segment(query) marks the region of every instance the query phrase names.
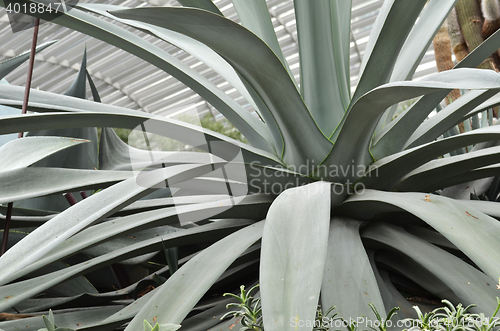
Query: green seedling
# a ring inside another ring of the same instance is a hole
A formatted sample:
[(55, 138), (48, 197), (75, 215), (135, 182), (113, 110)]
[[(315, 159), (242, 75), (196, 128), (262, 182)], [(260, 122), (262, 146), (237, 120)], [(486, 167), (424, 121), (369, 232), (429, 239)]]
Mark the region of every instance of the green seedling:
[(153, 326), (146, 320), (144, 320), (144, 331), (174, 331), (178, 330), (181, 326), (181, 325), (169, 323), (165, 324), (161, 324), (161, 325), (157, 323)]

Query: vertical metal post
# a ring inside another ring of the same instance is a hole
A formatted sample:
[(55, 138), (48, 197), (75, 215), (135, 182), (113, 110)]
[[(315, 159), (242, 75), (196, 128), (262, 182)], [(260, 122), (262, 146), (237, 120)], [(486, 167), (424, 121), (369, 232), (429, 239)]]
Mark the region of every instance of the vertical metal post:
[[(27, 106), (29, 98), (29, 94), (31, 86), (33, 71), (34, 61), (38, 36), (39, 27), (40, 19), (36, 17), (35, 24), (33, 34), (32, 43), (29, 62), (28, 68), (27, 79), (25, 90), (24, 98), (22, 108), (22, 114), (26, 114), (27, 110)], [(12, 219), (13, 202), (8, 203), (2, 244), (0, 252), (0, 256), (4, 254), (7, 249), (9, 231), (10, 229), (11, 217)], [(18, 138), (23, 138), (23, 132), (19, 132)]]

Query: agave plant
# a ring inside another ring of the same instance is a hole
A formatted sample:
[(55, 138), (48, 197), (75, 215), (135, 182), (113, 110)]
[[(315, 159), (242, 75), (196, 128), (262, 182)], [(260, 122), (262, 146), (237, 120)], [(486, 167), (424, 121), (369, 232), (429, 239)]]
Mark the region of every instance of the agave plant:
[[(264, 330), (286, 330), (293, 321), (298, 328), (311, 330), (318, 304), (325, 308), (335, 306), (338, 317), (362, 329), (368, 328), (357, 318), (375, 319), (371, 307), (383, 316), (399, 305), (401, 319), (412, 315), (412, 305), (403, 294), (441, 298), (466, 305), (474, 302), (482, 312), (495, 305), (495, 281), (500, 275), (500, 214), (494, 201), (469, 201), (469, 193), (498, 195), (491, 177), (498, 176), (500, 127), (487, 125), (466, 133), (442, 138), (454, 125), (499, 103), (495, 96), (500, 90), (500, 76), (493, 71), (473, 69), (500, 46), (500, 33), (493, 34), (453, 69), (414, 82), (410, 79), (456, 0), (385, 0), (370, 35), (355, 92), (351, 94), (349, 57), (351, 0), (294, 0), (300, 54), (300, 82), (295, 81), (281, 50), (264, 0), (232, 0), (242, 24), (228, 20), (210, 0), (178, 0), (184, 7), (128, 8), (114, 5), (82, 3), (67, 12), (36, 11), (40, 18), (84, 33), (124, 50), (170, 74), (207, 100), (246, 137), (248, 144), (182, 121), (99, 103), (99, 94), (90, 80), (94, 101), (32, 90), (27, 115), (16, 114), (0, 117), (0, 135), (31, 131), (71, 129), (67, 137), (81, 128), (103, 127), (100, 140), (98, 170), (59, 166), (61, 155), (97, 154), (91, 142), (52, 155), (54, 140), (33, 137), (12, 141), (2, 147), (0, 203), (15, 203), (11, 228), (26, 231), (0, 259), (0, 311), (34, 312), (57, 308), (91, 308), (57, 313), (58, 325), (79, 330), (141, 330), (145, 324), (182, 324), (181, 330), (233, 329), (239, 320), (218, 321), (229, 301), (221, 293), (237, 293), (241, 284), (259, 284)], [(252, 105), (253, 113), (246, 110), (204, 77), (158, 47), (131, 31), (143, 31), (193, 54), (233, 85)], [(112, 127), (138, 130), (168, 137), (196, 147), (197, 151), (151, 151), (132, 148), (115, 136)], [(118, 290), (97, 291), (93, 285), (147, 264), (152, 274)], [(44, 202), (34, 206), (29, 200), (88, 190), (88, 197), (61, 209), (49, 209)], [(0, 86), (0, 104), (16, 108), (22, 104), (23, 88), (4, 84)], [(429, 116), (451, 89), (472, 90), (433, 116)], [(0, 323), (2, 329), (36, 327), (33, 319)], [(391, 122), (395, 104), (413, 98), (419, 98)], [(83, 64), (74, 87), (86, 84)], [(165, 248), (168, 262), (153, 256)], [(42, 3), (48, 6), (49, 1), (18, 0), (22, 4)], [(459, 154), (454, 151), (473, 145), (472, 152)], [(45, 157), (52, 158), (50, 163), (32, 165)], [(8, 7), (12, 0), (0, 0), (0, 5)]]

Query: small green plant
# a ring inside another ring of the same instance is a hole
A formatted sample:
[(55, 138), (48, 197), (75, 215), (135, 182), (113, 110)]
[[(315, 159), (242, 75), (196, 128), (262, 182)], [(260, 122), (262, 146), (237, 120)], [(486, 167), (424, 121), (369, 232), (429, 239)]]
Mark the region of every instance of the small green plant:
[(73, 329), (62, 327), (57, 327), (55, 323), (55, 319), (52, 310), (49, 310), (49, 315), (47, 318), (44, 314), (42, 317), (44, 323), (46, 327), (38, 330), (39, 331), (76, 331)]
[(178, 330), (181, 326), (182, 325), (173, 324), (169, 323), (165, 324), (161, 324), (161, 325), (157, 323), (153, 326), (146, 320), (144, 320), (144, 331), (174, 331)]
[(469, 321), (468, 325), (473, 325), (469, 329), (476, 331), (491, 331), (495, 328), (500, 326), (500, 319), (496, 317), (497, 314), (500, 308), (500, 298), (497, 297), (497, 305), (496, 309), (490, 318), (486, 318), (485, 313), (475, 314), (471, 314), (468, 321)]
[(231, 296), (237, 299), (240, 303), (229, 303), (225, 308), (235, 307), (240, 309), (238, 310), (229, 312), (223, 315), (220, 319), (224, 319), (228, 317), (241, 317), (241, 323), (244, 327), (239, 330), (241, 331), (254, 330), (264, 330), (263, 326), (262, 313), (262, 309), (260, 303), (260, 298), (256, 299), (251, 295), (253, 291), (257, 289), (259, 286), (258, 284), (249, 289), (247, 293), (244, 285), (240, 285), (240, 292), (241, 292), (239, 296), (231, 293), (225, 293), (224, 296)]
[(378, 321), (378, 323), (377, 328), (375, 328), (370, 326), (371, 329), (381, 331), (387, 331), (391, 324), (389, 323), (393, 317), (398, 313), (396, 312), (400, 309), (399, 307), (395, 307), (390, 310), (385, 319), (385, 320), (382, 318), (380, 314), (377, 310), (374, 304), (370, 302), (368, 305), (372, 310), (376, 317)]
[(485, 313), (475, 314), (468, 313), (470, 309), (477, 305), (470, 305), (466, 307), (459, 303), (456, 307), (448, 300), (443, 300), (441, 301), (447, 305), (444, 307), (437, 308), (431, 312), (423, 314), (417, 305), (413, 307), (417, 313), (418, 319), (413, 319), (409, 318), (402, 321), (405, 322), (411, 321), (413, 326), (413, 327), (402, 331), (415, 331), (419, 330), (436, 331), (455, 331), (459, 330), (470, 331), (490, 331), (499, 326), (500, 326), (500, 320), (496, 316), (500, 308), (500, 300), (497, 296), (497, 306), (491, 318), (486, 318)]

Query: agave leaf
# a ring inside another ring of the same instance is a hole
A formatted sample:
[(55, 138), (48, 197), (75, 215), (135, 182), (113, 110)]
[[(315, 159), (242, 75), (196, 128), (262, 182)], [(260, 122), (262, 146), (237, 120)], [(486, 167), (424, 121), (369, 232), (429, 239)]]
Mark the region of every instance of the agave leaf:
[(488, 125), (488, 114), (487, 110), (486, 110), (482, 112), (481, 117), (481, 122), (480, 126), (483, 127), (489, 126)]
[[(317, 181), (315, 178), (303, 175), (298, 172), (292, 171), (282, 167), (267, 167), (262, 165), (257, 162), (245, 165), (246, 177), (237, 174), (244, 169), (237, 163), (227, 167), (235, 178), (246, 179), (245, 183), (239, 184), (244, 186), (244, 189), (238, 189), (239, 192), (246, 194), (245, 188), (251, 193), (268, 194), (273, 196), (277, 196), (286, 189), (311, 183)], [(222, 187), (216, 191), (215, 181), (208, 178), (204, 178), (207, 186), (203, 187), (201, 179), (195, 179), (191, 181), (202, 188), (206, 188), (210, 194), (216, 194), (227, 193), (227, 190)], [(235, 183), (235, 189), (239, 186)], [(182, 188), (182, 184), (176, 187)]]
[[(96, 326), (96, 330), (103, 331), (111, 329), (117, 326), (122, 325), (126, 322), (134, 318), (139, 311), (154, 295), (156, 291), (152, 291), (147, 293), (143, 296), (134, 301), (131, 305), (125, 307), (116, 313), (110, 316), (106, 319)], [(94, 331), (94, 328), (91, 328), (90, 330)]]
[[(15, 115), (0, 117), (0, 122), (4, 125), (0, 126), (0, 134), (15, 132), (25, 129), (38, 128), (65, 128), (75, 126), (85, 127), (99, 125), (110, 127), (121, 127), (133, 129), (142, 124), (146, 123), (148, 132), (170, 137), (195, 146), (201, 149), (208, 150), (209, 146), (220, 146), (210, 151), (219, 157), (232, 159), (235, 155), (235, 149), (240, 149), (245, 161), (250, 162), (254, 161), (269, 165), (276, 165), (282, 163), (272, 154), (256, 148), (201, 127), (184, 122), (148, 114), (143, 112), (116, 112), (104, 105), (87, 101), (94, 105), (95, 110), (99, 111), (98, 105), (102, 105), (108, 111), (102, 112), (85, 112)], [(43, 105), (49, 109), (54, 109), (54, 106)]]
[[(96, 257), (110, 252), (150, 238), (171, 233), (177, 231), (177, 228), (170, 226), (162, 226), (135, 232), (130, 232), (126, 235), (119, 236), (88, 248), (81, 252), (90, 257)], [(147, 262), (147, 261), (160, 252), (156, 252), (119, 262), (122, 264), (129, 265), (133, 265)]]
[(238, 0), (232, 0), (233, 5), (243, 25), (264, 41), (280, 60), (289, 73), (291, 79), (295, 82), (294, 76), (284, 56), (278, 41), (267, 5), (265, 0), (256, 0), (252, 1)]
[[(86, 279), (82, 275), (66, 282), (54, 286), (46, 291), (46, 296), (74, 296), (82, 293), (89, 294), (96, 294), (98, 293), (94, 286)], [(57, 261), (40, 269), (31, 274), (32, 277), (41, 275), (66, 268), (67, 264), (60, 261)], [(9, 234), (8, 249), (24, 238), (30, 233), (25, 230), (21, 229), (18, 230), (10, 229)], [(17, 306), (18, 311), (20, 311), (24, 308)], [(52, 308), (51, 306), (46, 308)]]
[(498, 30), (485, 40), (477, 47), (472, 51), (461, 61), (454, 68), (473, 68), (478, 66), (486, 59), (492, 54), (491, 52), (496, 50), (500, 41), (500, 32)]
[[(11, 72), (27, 60), (29, 59), (31, 50), (22, 53), (14, 57), (1, 62), (0, 65), (0, 80), (4, 78)], [(41, 51), (58, 41), (56, 40), (52, 41), (49, 41), (39, 45), (36, 48), (36, 53)]]
[(49, 314), (48, 321), (49, 321), (51, 325), (55, 326), (55, 318), (53, 313), (51, 309), (49, 310)]
[[(176, 159), (191, 159), (192, 162), (186, 162), (186, 164), (194, 164), (225, 163), (224, 169), (216, 170), (205, 176), (187, 180), (170, 187), (172, 194), (179, 192), (174, 199), (178, 197), (189, 195), (221, 195), (237, 197), (241, 197), (245, 195), (249, 192), (256, 193), (261, 193), (260, 187), (274, 182), (274, 179), (285, 184), (289, 182), (296, 181), (292, 185), (299, 185), (299, 183), (313, 181), (308, 177), (285, 169), (281, 167), (269, 167), (261, 166), (259, 161), (248, 164), (243, 160), (241, 151), (229, 162), (223, 161), (219, 158), (206, 153), (196, 153), (199, 155), (183, 155), (167, 154), (167, 163), (160, 159), (149, 163), (152, 168), (164, 167), (174, 165)], [(142, 169), (140, 163), (132, 163), (133, 167), (136, 171)], [(223, 148), (228, 145), (222, 145), (212, 144), (217, 148)], [(282, 174), (284, 178), (277, 178), (267, 174), (276, 174), (277, 177)], [(163, 196), (155, 196), (151, 195), (144, 199), (148, 199)], [(162, 156), (161, 152), (157, 154), (153, 152), (152, 155), (157, 156)], [(266, 176), (271, 177), (265, 182)]]
[[(414, 130), (419, 131), (421, 135), (425, 135), (425, 129), (429, 129), (431, 122), (439, 128), (446, 126), (446, 122), (439, 123), (439, 120), (445, 117), (449, 117), (456, 121), (455, 111), (462, 115), (460, 120), (463, 121), (483, 109), (493, 107), (500, 103), (500, 99), (495, 96), (482, 103), (476, 107), (475, 105), (489, 95), (490, 91), (470, 91), (458, 100), (444, 109), (439, 111), (440, 114), (443, 110), (445, 114), (440, 115), (434, 120), (430, 122), (426, 121), (421, 124), (419, 128), (415, 127)], [(379, 135), (375, 136), (373, 142), (375, 145), (371, 150), (374, 155), (378, 157), (385, 154), (389, 155), (393, 147), (402, 149), (407, 142), (402, 142), (398, 140), (387, 143), (385, 142), (381, 144), (377, 143), (380, 139), (384, 139), (385, 131)], [(435, 96), (430, 95), (429, 95), (416, 102), (411, 108), (415, 107), (415, 111), (421, 111), (425, 113), (424, 109), (421, 108), (430, 102)], [(399, 130), (403, 128), (402, 126), (398, 126), (395, 130)], [(468, 112), (464, 111), (467, 109), (471, 111)], [(409, 136), (415, 136), (415, 132), (413, 134)], [(440, 96), (436, 92), (436, 96)], [(437, 102), (436, 98), (433, 102)], [(398, 118), (394, 121), (397, 122)]]
[[(49, 289), (45, 291), (45, 295), (50, 296), (70, 297), (84, 294), (93, 295), (98, 295), (99, 292), (96, 289), (89, 281), (89, 280), (82, 276), (77, 277), (62, 283), (58, 284)], [(32, 277), (40, 276), (41, 275), (52, 272), (65, 269), (69, 264), (58, 261), (54, 263), (41, 269), (30, 275)], [(9, 239), (10, 241), (10, 234)]]
[[(240, 154), (232, 161), (224, 164), (222, 168), (218, 168), (202, 177), (186, 180), (174, 185), (170, 185), (169, 188), (175, 190), (177, 194), (174, 199), (178, 196), (193, 194), (222, 194), (237, 201), (245, 196), (250, 192), (261, 193), (254, 188), (260, 189), (259, 185), (269, 185), (270, 181), (266, 182), (264, 173), (259, 176), (253, 164), (250, 165), (244, 164)], [(293, 176), (297, 179), (297, 183), (303, 179), (299, 176)], [(282, 178), (287, 182), (293, 178)], [(279, 188), (279, 184), (274, 184), (275, 188)], [(303, 182), (311, 179), (304, 178)], [(251, 180), (253, 185), (248, 185)], [(293, 183), (290, 185), (299, 185)]]
[(0, 180), (2, 183), (2, 189), (0, 192), (0, 203), (6, 203), (16, 201), (57, 193), (62, 193), (87, 189), (96, 189), (106, 187), (133, 176), (132, 172), (114, 171), (103, 171), (72, 169), (52, 168), (22, 168), (3, 172), (0, 172)]
[(386, 125), (390, 124), (394, 117), (394, 116), (398, 109), (398, 105), (393, 105), (393, 106), (386, 110), (381, 118), (378, 122), (376, 128), (374, 132), (374, 138), (373, 140), (377, 138), (378, 136), (383, 130)]
[[(298, 166), (306, 163), (306, 160), (320, 162), (328, 152), (331, 147), (331, 143), (322, 133), (312, 118), (300, 95), (281, 62), (272, 51), (262, 40), (246, 29), (233, 21), (203, 11), (180, 8), (163, 8), (139, 8), (128, 10), (110, 12), (115, 16), (128, 19), (134, 19), (179, 32), (204, 43), (225, 58), (249, 84), (262, 99), (270, 110), (271, 114), (261, 113), (266, 122), (275, 121), (282, 132), (285, 145), (283, 157), (287, 164)], [(241, 48), (245, 48), (247, 52), (240, 52)], [(281, 81), (275, 85), (274, 81)]]
[[(401, 151), (409, 138), (441, 101), (451, 90), (447, 90), (431, 95), (424, 96), (411, 107), (401, 114), (374, 138), (374, 144), (373, 153), (379, 158)], [(500, 41), (500, 30), (496, 32), (475, 49), (454, 68), (474, 68), (478, 66), (496, 50)]]
[[(192, 89), (216, 108), (222, 111), (232, 112), (242, 107), (201, 74), (173, 56), (134, 34), (116, 25), (86, 13), (76, 8), (71, 8), (73, 10), (63, 13), (60, 10), (57, 15), (44, 11), (43, 13), (37, 12), (33, 14), (38, 17), (89, 35), (129, 52), (167, 72)], [(10, 0), (1, 0), (0, 6), (7, 6)], [(243, 131), (247, 130), (255, 130), (249, 126), (239, 128)], [(37, 3), (29, 0), (23, 0), (22, 4)], [(245, 137), (248, 134), (250, 139), (255, 135), (244, 133)], [(48, 4), (49, 2), (42, 0), (42, 3)]]
[[(10, 228), (13, 232), (17, 228), (31, 228), (39, 226), (45, 222), (54, 216), (43, 217), (45, 216), (12, 216), (11, 219)], [(5, 227), (5, 216), (0, 214), (0, 227)], [(5, 214), (5, 210), (7, 209), (7, 206), (1, 206), (0, 209), (2, 209), (2, 214)], [(13, 215), (20, 209), (16, 208), (13, 208)]]
[[(223, 176), (223, 171), (219, 171), (215, 173), (215, 177), (201, 177), (192, 179), (175, 185), (176, 186), (171, 188), (177, 193), (174, 199), (174, 204), (177, 196), (196, 195), (223, 195), (227, 198), (233, 197), (234, 192), (234, 197), (238, 199), (248, 194), (249, 192), (253, 193), (256, 191), (250, 189), (246, 183), (232, 180)], [(238, 170), (238, 177), (245, 178), (243, 174)]]
[(447, 90), (425, 95), (415, 102), (401, 114), (373, 137), (372, 144), (370, 150), (376, 159), (380, 159), (403, 150), (405, 144), (411, 135), (436, 107), (451, 90)]
[(383, 1), (382, 5), (379, 10), (379, 12), (373, 25), (365, 48), (365, 55), (362, 59), (359, 73), (361, 74), (364, 70), (366, 66), (369, 59), (369, 55), (372, 53), (379, 36), (393, 4), (395, 2), (392, 0), (387, 1)]
[(431, 229), (415, 225), (408, 225), (403, 227), (406, 231), (430, 243), (453, 252), (458, 250), (455, 246), (439, 233)]
[(413, 27), (406, 40), (396, 60), (390, 81), (392, 82), (411, 79), (414, 73), (428, 49), (435, 35), (446, 19), (453, 8), (457, 0), (432, 0), (427, 3), (420, 16)]
[[(447, 178), (461, 174), (477, 168), (487, 166), (499, 161), (500, 147), (493, 147), (481, 150), (469, 152), (469, 153), (446, 158), (439, 159), (431, 161), (421, 166), (410, 172), (401, 179), (394, 189), (398, 191), (427, 191), (428, 186), (433, 186), (436, 182), (446, 180)], [(464, 181), (468, 181), (464, 177)]]
[(482, 103), (498, 93), (499, 89), (491, 89), (493, 90), (479, 91), (472, 91), (467, 93), (451, 104), (439, 112), (434, 116), (420, 125), (405, 144), (405, 148), (413, 147), (432, 141), (448, 130), (462, 121), (465, 115)]
[(106, 217), (129, 203), (142, 197), (151, 191), (151, 187), (168, 180), (169, 185), (212, 171), (212, 165), (179, 165), (142, 174), (145, 176), (141, 178), (131, 178), (115, 185), (108, 189), (99, 192), (83, 200), (50, 220), (38, 228), (0, 257), (0, 268), (4, 271), (0, 278), (0, 283), (11, 273), (19, 270), (38, 260), (64, 240), (77, 233), (87, 226)]
[[(334, 48), (335, 55), (335, 59), (338, 64), (339, 70), (342, 75), (339, 79), (347, 87), (347, 91), (344, 91), (347, 102), (346, 105), (350, 103), (351, 96), (350, 85), (350, 51), (351, 17), (352, 1), (350, 0), (340, 2), (336, 1), (331, 2), (331, 12), (333, 27), (334, 40), (336, 40), (343, 46)], [(344, 68), (340, 69), (341, 63), (343, 64)]]
[(308, 1), (294, 0), (299, 47), (301, 78), (301, 94), (313, 117), (325, 135), (330, 136), (341, 121), (349, 105), (350, 99), (350, 88), (349, 67), (351, 0), (345, 1)]
[[(42, 316), (43, 321), (46, 327), (46, 330), (49, 331), (55, 331), (56, 327), (53, 322), (53, 321), (50, 321), (46, 316)], [(53, 320), (53, 316), (52, 315), (52, 320)]]
[[(324, 272), (321, 291), (321, 298), (322, 307), (329, 307), (336, 305), (337, 309), (335, 311), (346, 320), (355, 319), (360, 316), (367, 316), (371, 315), (371, 310), (367, 304), (373, 302), (381, 315), (386, 315), (385, 308), (374, 273), (370, 266), (367, 254), (360, 239), (359, 228), (362, 222), (343, 217), (333, 217), (331, 221), (328, 242), (328, 250)], [(357, 257), (353, 262), (352, 256)]]
[(269, 118), (271, 118), (271, 112), (268, 106), (263, 100), (261, 95), (243, 78), (242, 81), (255, 103), (256, 103), (257, 109), (259, 109), (259, 116), (262, 121), (265, 122), (273, 138), (274, 146), (274, 154), (282, 157), (284, 149), (284, 140), (283, 136), (282, 131), (279, 127), (277, 121), (273, 119), (271, 120), (264, 120), (264, 113)]
[(175, 331), (182, 327), (181, 326), (181, 325), (171, 323), (168, 323), (159, 325), (158, 323), (159, 329), (157, 330), (162, 331)]
[[(378, 120), (386, 109), (392, 104), (424, 94), (427, 94), (459, 85), (468, 85), (468, 88), (500, 88), (500, 80), (495, 72), (476, 69), (456, 69), (435, 74), (417, 82), (408, 82), (390, 83), (374, 89), (359, 99), (346, 115), (344, 124), (341, 128), (333, 148), (327, 158), (323, 161), (324, 166), (339, 165), (343, 167), (365, 167), (371, 163), (373, 159), (369, 152), (369, 145)], [(352, 175), (346, 179), (357, 179), (358, 174)], [(467, 80), (463, 76), (467, 74)]]
[(223, 331), (230, 330), (236, 326), (240, 327), (241, 323), (241, 319), (237, 317), (232, 317), (234, 318), (227, 319), (210, 329), (212, 331)]
[(157, 237), (129, 246), (72, 266), (65, 269), (41, 276), (19, 282), (13, 283), (0, 287), (0, 292), (2, 296), (0, 300), (0, 309), (5, 310), (55, 285), (79, 275), (98, 269), (103, 266), (111, 264), (115, 262), (133, 257), (142, 255), (162, 249), (162, 240), (166, 247), (174, 247), (215, 240), (222, 238), (239, 229), (250, 224), (252, 222), (240, 220), (223, 220), (220, 221), (182, 231), (178, 231), (162, 237)]
[(360, 181), (366, 186), (374, 189), (389, 190), (404, 176), (413, 170), (433, 159), (441, 156), (460, 147), (487, 141), (492, 141), (499, 140), (500, 130), (494, 126), (480, 129), (447, 138), (412, 148), (384, 158), (372, 164), (370, 169)]
[[(216, 302), (205, 304), (200, 303), (198, 306), (193, 308), (193, 310), (199, 310), (206, 309), (203, 313), (196, 314), (194, 317), (186, 320), (187, 321), (182, 323), (183, 328), (189, 326), (193, 329), (193, 323), (197, 323), (195, 329), (203, 328), (203, 325), (213, 325), (217, 324), (219, 320), (213, 315), (224, 315), (219, 311), (226, 311), (226, 307), (223, 304), (228, 302), (227, 298), (226, 300), (217, 300)], [(153, 291), (146, 294), (147, 298), (143, 299), (142, 297), (135, 301), (135, 302), (116, 314), (110, 317), (100, 325), (107, 325), (115, 323), (122, 323), (133, 318), (137, 313), (151, 298), (157, 292)], [(220, 280), (224, 278), (223, 274), (215, 286), (220, 286)], [(215, 306), (214, 309), (207, 309), (207, 308)], [(222, 303), (219, 306), (218, 303)], [(208, 318), (204, 316), (209, 316)]]
[[(46, 221), (54, 216), (55, 212), (46, 211), (40, 210), (33, 210), (29, 209), (17, 208), (13, 207), (13, 217), (19, 217), (19, 219), (24, 219), (29, 220), (32, 216), (34, 220)], [(8, 207), (0, 205), (0, 213), (1, 213), (5, 214)]]
[(1, 171), (5, 171), (27, 167), (40, 160), (59, 151), (66, 149), (66, 148), (89, 142), (89, 141), (82, 139), (59, 137), (45, 137), (28, 137), (21, 139), (14, 140), (0, 147), (0, 153), (2, 157), (0, 160), (0, 167)]
[[(417, 263), (421, 267), (417, 268), (412, 268), (413, 271), (405, 275), (410, 278), (413, 278), (412, 273), (419, 274), (422, 267), (424, 269), (423, 274), (429, 272), (434, 275), (460, 299), (460, 302), (468, 304), (473, 302), (479, 305), (479, 310), (484, 311), (495, 304), (495, 297), (493, 288), (495, 284), (494, 280), (455, 256), (419, 238), (408, 233), (399, 227), (385, 223), (380, 223), (375, 226), (366, 228), (362, 232), (362, 237), (366, 239), (374, 240), (385, 246), (388, 246), (404, 254)], [(418, 282), (420, 286), (432, 291), (433, 281), (429, 282)], [(433, 293), (442, 298), (443, 293)]]
[(420, 218), (444, 236), (459, 249), (464, 253), (490, 277), (495, 280), (500, 273), (500, 264), (496, 261), (500, 261), (500, 243), (495, 239), (500, 233), (500, 225), (498, 221), (469, 206), (448, 198), (430, 194), (418, 193), (395, 193), (371, 190), (367, 190), (362, 194), (354, 195), (341, 205), (341, 209), (352, 217), (363, 219), (369, 218), (381, 210), (387, 211), (404, 210)]
[[(135, 202), (128, 207), (124, 208), (119, 212), (113, 215), (118, 216), (132, 214), (130, 211), (139, 212), (157, 209), (165, 207), (182, 206), (192, 205), (206, 203), (218, 203), (220, 207), (221, 202), (224, 208), (226, 208), (229, 201), (235, 202), (233, 197), (225, 195), (200, 195), (198, 196), (181, 196), (173, 198), (147, 200)], [(246, 218), (258, 220), (259, 219), (263, 219), (271, 202), (273, 201), (273, 197), (267, 194), (253, 194), (245, 197), (231, 208), (223, 212), (224, 217), (231, 217), (235, 218), (238, 214), (235, 210), (240, 209)], [(217, 217), (223, 217), (221, 215)]]
[[(120, 324), (132, 319), (145, 304), (150, 300), (153, 295), (155, 295), (155, 291), (152, 291), (141, 297), (132, 304), (106, 319), (101, 325), (105, 326), (109, 325)], [(182, 324), (182, 325), (187, 327), (193, 322), (192, 319), (197, 320), (197, 316), (201, 317), (204, 313), (200, 313), (191, 318), (186, 319)], [(218, 320), (214, 321), (213, 315), (210, 315), (211, 322), (217, 324)], [(185, 258), (182, 260), (189, 260), (193, 257)], [(235, 261), (235, 265), (238, 260), (245, 258), (241, 257)], [(248, 250), (242, 255), (244, 256), (250, 250)], [(225, 300), (220, 300), (217, 302), (225, 302)], [(224, 305), (224, 312), (228, 312), (227, 311)], [(223, 279), (222, 275), (219, 279)], [(197, 326), (201, 326), (199, 323)], [(207, 313), (210, 309), (206, 311)]]
[(427, 2), (426, 0), (415, 0), (408, 3), (392, 0), (386, 0), (384, 7), (384, 14), (390, 2), (392, 4), (386, 15), (379, 15), (377, 20), (381, 21), (375, 25), (380, 25), (383, 19), (383, 26), (372, 33), (371, 38), (377, 37), (372, 49), (368, 48), (365, 52), (362, 69), (359, 76), (360, 78), (356, 90), (352, 99), (355, 102), (362, 96), (371, 90), (390, 81), (391, 74), (400, 52), (410, 32), (422, 9)]
[[(141, 22), (121, 19), (108, 13), (107, 11), (128, 9), (128, 7), (104, 4), (79, 4), (78, 7), (85, 9), (106, 17), (111, 18), (120, 22), (152, 34), (188, 52), (211, 68), (225, 79), (243, 95), (251, 104), (256, 110), (258, 108), (239, 77), (234, 70), (224, 59), (211, 49), (203, 44), (193, 39), (172, 31)], [(270, 150), (269, 144), (272, 144), (272, 138), (264, 123), (237, 104), (233, 102), (231, 110), (226, 107), (218, 108), (224, 116), (242, 132), (253, 146), (267, 150)]]
[(51, 331), (55, 331), (56, 328), (52, 322), (44, 315), (43, 317), (42, 315), (43, 324), (45, 324), (46, 329), (44, 330)]
[(187, 7), (191, 7), (205, 10), (221, 16), (224, 16), (220, 11), (216, 5), (211, 1), (213, 0), (178, 0), (178, 1), (182, 6)]
[(475, 130), (480, 128), (481, 127), (479, 123), (479, 116), (476, 114), (475, 114), (471, 117), (472, 125), (472, 129)]
[(85, 48), (80, 67), (77, 76), (72, 84), (64, 94), (65, 95), (74, 97), (82, 99), (86, 99), (86, 78), (87, 68), (86, 70), (87, 64), (87, 53)]
[[(175, 192), (176, 196), (197, 195), (221, 195), (237, 197), (243, 197), (249, 193), (268, 194), (272, 196), (276, 196), (286, 189), (318, 181), (315, 177), (306, 176), (282, 167), (269, 167), (263, 166), (258, 162), (253, 162), (249, 164), (237, 161), (227, 163), (224, 168), (202, 177), (195, 178), (170, 186), (171, 192)], [(334, 185), (342, 185), (338, 183)]]
[(189, 261), (168, 279), (166, 283), (162, 285), (152, 298), (141, 309), (127, 327), (126, 330), (136, 330), (143, 319), (157, 321), (161, 323), (181, 323), (198, 301), (234, 260), (256, 241), (261, 238), (264, 224), (261, 222), (245, 228), (228, 236), (209, 247)]
[[(150, 285), (157, 286), (162, 282), (157, 280), (162, 275), (169, 276), (169, 267), (167, 266), (125, 288), (119, 290), (97, 294), (91, 294), (85, 293), (70, 297), (42, 298), (28, 299), (16, 305), (16, 309), (23, 313), (28, 313), (42, 311), (52, 307), (60, 308), (71, 307), (76, 307), (101, 306), (109, 302), (124, 299), (131, 296), (135, 297)], [(245, 261), (256, 256), (255, 252), (261, 247), (255, 246), (248, 250), (239, 258), (234, 262), (233, 266), (230, 270), (240, 269), (246, 265)], [(183, 258), (178, 262), (183, 265), (199, 252), (198, 252)], [(216, 283), (218, 285), (226, 278), (231, 278), (222, 276)]]
[[(318, 182), (312, 184), (291, 189), (284, 191), (273, 203), (270, 208), (266, 219), (262, 241), (260, 269), (260, 286), (264, 324), (264, 329), (286, 329), (290, 322), (291, 317), (297, 320), (314, 320), (321, 286), (327, 253), (328, 239), (328, 232), (330, 220), (331, 183)], [(319, 271), (311, 273), (311, 269)]]
[[(120, 294), (114, 293), (89, 294), (81, 292), (77, 295), (68, 297), (67, 296), (59, 297), (37, 298), (28, 299), (16, 305), (16, 309), (21, 313), (29, 314), (35, 312), (44, 311), (51, 308), (58, 309), (64, 309), (69, 307), (73, 308), (99, 306), (104, 306), (113, 301), (125, 299), (130, 295), (132, 295), (132, 291), (127, 291), (122, 289)], [(50, 288), (49, 293), (53, 293)], [(79, 276), (78, 278), (83, 278), (83, 276)]]
[[(461, 302), (461, 300), (445, 282), (442, 278), (438, 270), (437, 275), (429, 269), (423, 267), (401, 252), (392, 250), (392, 239), (387, 246), (377, 241), (371, 240), (370, 235), (364, 240), (371, 245), (383, 248), (391, 248), (391, 251), (383, 249), (376, 252), (375, 258), (378, 264), (383, 268), (389, 270), (394, 273), (402, 275), (410, 281), (414, 282), (416, 287), (420, 286), (423, 292), (425, 291), (429, 293), (428, 295), (436, 295), (440, 297), (445, 297), (455, 302)], [(463, 265), (459, 264), (454, 266), (459, 269), (463, 269)], [(439, 256), (443, 257), (443, 253), (438, 251)], [(428, 249), (427, 245), (423, 245), (424, 249)], [(484, 278), (484, 274), (478, 273)], [(402, 237), (406, 238), (407, 234)], [(407, 299), (403, 299), (408, 303)], [(476, 269), (474, 273), (478, 272)]]

